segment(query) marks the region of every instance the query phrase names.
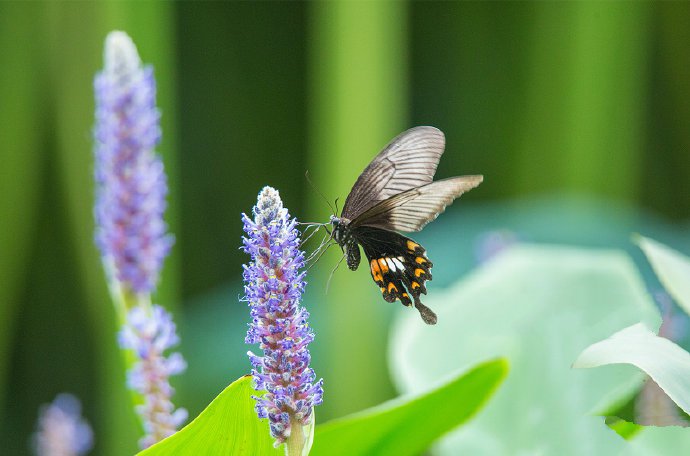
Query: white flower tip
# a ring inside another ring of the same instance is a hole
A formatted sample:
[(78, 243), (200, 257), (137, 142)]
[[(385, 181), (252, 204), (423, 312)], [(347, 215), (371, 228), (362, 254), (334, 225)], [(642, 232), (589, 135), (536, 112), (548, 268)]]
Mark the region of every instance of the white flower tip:
[(266, 185), (260, 192), (258, 196), (257, 204), (254, 211), (255, 217), (255, 223), (262, 226), (268, 225), (270, 222), (282, 217), (286, 217), (287, 211), (283, 208), (283, 204), (278, 191), (272, 187)]
[(272, 206), (278, 204), (282, 207), (282, 202), (280, 198), (279, 192), (274, 188), (269, 186), (265, 186), (259, 194), (258, 198), (259, 204), (263, 203), (265, 205), (270, 205)]
[(137, 49), (134, 43), (127, 33), (120, 31), (111, 31), (106, 38), (104, 57), (104, 61), (105, 71), (116, 76), (122, 76), (131, 74), (140, 68), (141, 62)]

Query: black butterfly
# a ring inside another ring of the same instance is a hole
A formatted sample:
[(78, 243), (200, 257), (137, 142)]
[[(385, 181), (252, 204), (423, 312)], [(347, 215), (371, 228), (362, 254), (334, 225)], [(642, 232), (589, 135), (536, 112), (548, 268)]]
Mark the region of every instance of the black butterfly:
[(384, 299), (389, 302), (399, 300), (406, 306), (415, 305), (426, 324), (437, 324), (436, 313), (420, 302), (420, 294), (426, 294), (425, 282), (432, 279), (431, 270), (432, 264), (422, 246), (395, 231), (412, 232), (418, 231), (444, 211), (446, 206), (463, 193), (479, 185), (484, 177), (480, 175), (455, 177), (433, 182), (434, 175), (445, 146), (445, 135), (435, 127), (422, 126), (407, 130), (396, 137), (375, 157), (358, 178), (346, 200), (340, 217), (332, 216), (330, 221), (333, 227), (331, 238), (344, 250), (349, 269), (357, 270), (361, 257), (359, 246), (361, 245), (368, 260), (373, 279), (380, 288)]

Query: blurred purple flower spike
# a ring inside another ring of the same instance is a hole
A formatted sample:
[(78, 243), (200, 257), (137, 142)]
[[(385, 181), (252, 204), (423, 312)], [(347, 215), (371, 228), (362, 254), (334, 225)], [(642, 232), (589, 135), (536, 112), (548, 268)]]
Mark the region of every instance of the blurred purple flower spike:
[(105, 69), (97, 75), (95, 82), (96, 106), (95, 150), (96, 206), (96, 243), (100, 250), (115, 303), (123, 324), (120, 334), (120, 347), (134, 351), (134, 358), (127, 358), (129, 387), (142, 396), (133, 398), (145, 432), (139, 443), (142, 450), (173, 434), (187, 417), (186, 409), (175, 409), (171, 399), (173, 391), (168, 378), (185, 370), (187, 364), (178, 352), (165, 357), (164, 351), (180, 342), (172, 318), (162, 307), (151, 304), (151, 294), (156, 288), (163, 262), (173, 243), (172, 236), (166, 233), (167, 228), (163, 216), (166, 206), (167, 185), (162, 160), (153, 150), (160, 141), (159, 113), (155, 105), (155, 84), (152, 67), (143, 67), (135, 45), (125, 32), (114, 31), (107, 36), (105, 47)]
[(135, 353), (137, 360), (128, 373), (128, 383), (130, 388), (143, 396), (145, 402), (137, 407), (137, 412), (142, 419), (146, 435), (139, 442), (140, 448), (144, 449), (175, 433), (177, 429), (187, 418), (187, 412), (184, 408), (175, 409), (171, 399), (174, 391), (169, 382), (169, 377), (183, 372), (186, 368), (186, 363), (179, 353), (173, 353), (166, 357), (163, 352), (179, 343), (175, 325), (171, 317), (162, 307), (155, 305), (148, 309), (141, 307), (134, 307), (127, 316), (127, 322), (120, 334), (120, 344), (122, 348), (130, 349)]
[(96, 223), (96, 242), (101, 252), (111, 282), (115, 279), (130, 290), (139, 293), (151, 292), (156, 286), (163, 261), (174, 240), (167, 233), (163, 216), (166, 206), (167, 184), (162, 161), (154, 150), (161, 137), (159, 122), (160, 115), (155, 105), (156, 88), (152, 67), (142, 67), (136, 46), (125, 32), (115, 31), (107, 35), (105, 47), (105, 68), (95, 78), (96, 111), (95, 146), (95, 176), (97, 185), (95, 213)]

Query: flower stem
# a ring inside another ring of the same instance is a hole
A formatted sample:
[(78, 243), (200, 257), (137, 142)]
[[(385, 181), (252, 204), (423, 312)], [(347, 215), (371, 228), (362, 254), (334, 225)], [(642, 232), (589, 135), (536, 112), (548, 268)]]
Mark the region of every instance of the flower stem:
[(286, 456), (302, 456), (306, 440), (304, 434), (303, 425), (299, 421), (294, 418), (290, 418), (290, 424), (291, 432), (285, 443), (285, 450)]

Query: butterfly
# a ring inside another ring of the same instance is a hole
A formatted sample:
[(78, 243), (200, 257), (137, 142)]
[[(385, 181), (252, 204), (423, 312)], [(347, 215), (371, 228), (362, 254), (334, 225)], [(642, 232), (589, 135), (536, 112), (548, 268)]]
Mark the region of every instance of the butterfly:
[(439, 129), (428, 126), (420, 126), (409, 129), (397, 136), (376, 156), (360, 175), (347, 197), (339, 217), (334, 215), (330, 217), (331, 237), (342, 249), (350, 270), (357, 270), (361, 260), (360, 245), (368, 259), (372, 279), (378, 285), (385, 300), (391, 302), (398, 300), (405, 306), (415, 306), (425, 323), (432, 325), (437, 323), (437, 315), (420, 301), (420, 296), (427, 293), (425, 283), (432, 278), (431, 269), (433, 265), (421, 244), (397, 232), (417, 232), (444, 211), (446, 206), (462, 194), (479, 185), (484, 177), (480, 175), (468, 175), (432, 181), (445, 146), (445, 136)]

